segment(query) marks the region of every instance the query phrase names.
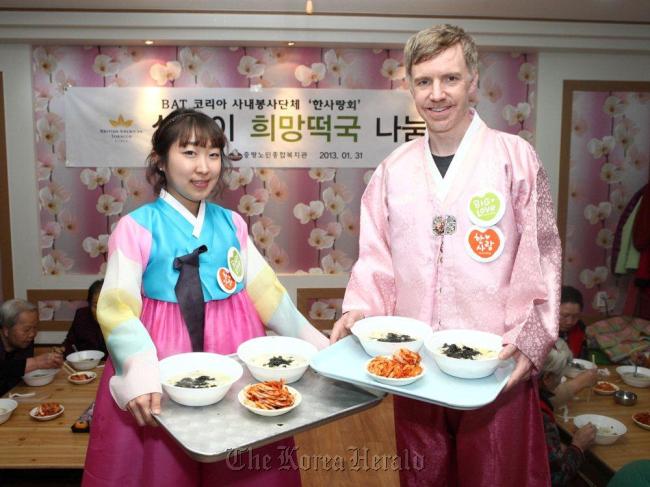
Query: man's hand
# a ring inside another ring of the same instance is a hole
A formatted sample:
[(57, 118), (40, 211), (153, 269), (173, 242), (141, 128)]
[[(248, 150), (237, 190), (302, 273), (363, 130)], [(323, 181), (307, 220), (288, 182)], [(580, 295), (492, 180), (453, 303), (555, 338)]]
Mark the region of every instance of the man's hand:
[(357, 321), (364, 318), (363, 312), (352, 310), (347, 312), (334, 324), (330, 338), (330, 344), (334, 344), (335, 342), (349, 334), (352, 327), (355, 323)]
[(148, 394), (143, 394), (128, 402), (127, 408), (136, 420), (139, 426), (149, 425), (150, 426), (158, 426), (154, 418), (153, 419), (153, 414), (160, 414), (161, 393), (150, 393)]
[(530, 371), (532, 367), (532, 361), (527, 357), (513, 344), (507, 344), (501, 351), (499, 355), (499, 360), (506, 360), (514, 356), (516, 363), (515, 368), (511, 375), (509, 380), (504, 390), (504, 392), (509, 390), (520, 382), (528, 379), (530, 375)]

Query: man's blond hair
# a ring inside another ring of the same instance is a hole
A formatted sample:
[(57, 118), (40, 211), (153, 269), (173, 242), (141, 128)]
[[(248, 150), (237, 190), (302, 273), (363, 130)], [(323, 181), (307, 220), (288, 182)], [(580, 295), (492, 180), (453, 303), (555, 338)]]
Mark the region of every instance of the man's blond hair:
[(478, 72), (478, 54), (476, 46), (473, 39), (462, 28), (448, 24), (440, 24), (421, 31), (410, 37), (405, 46), (404, 51), (404, 62), (407, 78), (411, 78), (412, 66), (428, 60), (456, 44), (460, 43), (466, 63), (470, 73), (474, 74)]

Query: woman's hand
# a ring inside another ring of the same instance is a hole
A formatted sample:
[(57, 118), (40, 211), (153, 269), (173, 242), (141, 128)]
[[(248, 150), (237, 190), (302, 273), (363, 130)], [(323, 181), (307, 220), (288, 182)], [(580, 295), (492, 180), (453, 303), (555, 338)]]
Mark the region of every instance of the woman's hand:
[(127, 408), (136, 420), (139, 426), (143, 426), (147, 425), (152, 426), (157, 426), (157, 423), (153, 417), (153, 414), (160, 414), (161, 393), (150, 393), (141, 395), (132, 400), (127, 403)]
[(347, 312), (334, 324), (330, 338), (330, 343), (333, 344), (341, 338), (342, 338), (349, 334), (352, 327), (357, 321), (364, 318), (363, 312), (359, 311), (353, 310)]
[(595, 440), (597, 429), (593, 424), (589, 423), (576, 431), (573, 436), (572, 443), (579, 448), (583, 452), (592, 446)]

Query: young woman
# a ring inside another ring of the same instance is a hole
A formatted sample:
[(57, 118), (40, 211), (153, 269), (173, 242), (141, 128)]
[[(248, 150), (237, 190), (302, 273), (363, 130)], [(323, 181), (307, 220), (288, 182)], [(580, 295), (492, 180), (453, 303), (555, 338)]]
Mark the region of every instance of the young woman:
[[(115, 486), (266, 485), (300, 485), (299, 472), (279, 468), (281, 459), (279, 446), (292, 447), (291, 439), (261, 448), (258, 453), (270, 455), (274, 462), (269, 469), (231, 471), (225, 462), (202, 464), (191, 460), (164, 431), (156, 427), (153, 415), (160, 411), (161, 386), (159, 381), (158, 360), (174, 354), (193, 351), (233, 353), (242, 341), (265, 334), (264, 324), (279, 334), (304, 338), (322, 349), (328, 341), (300, 315), (270, 268), (249, 240), (245, 221), (237, 214), (206, 200), (222, 187), (223, 176), (229, 165), (225, 155), (226, 138), (216, 123), (207, 115), (191, 110), (176, 110), (163, 119), (152, 138), (152, 150), (148, 158), (147, 176), (159, 198), (122, 218), (111, 235), (107, 271), (98, 306), (98, 316), (110, 355), (98, 392), (92, 425), (83, 482), (87, 486)], [(193, 270), (198, 272), (199, 289), (195, 289), (178, 276), (191, 274)]]

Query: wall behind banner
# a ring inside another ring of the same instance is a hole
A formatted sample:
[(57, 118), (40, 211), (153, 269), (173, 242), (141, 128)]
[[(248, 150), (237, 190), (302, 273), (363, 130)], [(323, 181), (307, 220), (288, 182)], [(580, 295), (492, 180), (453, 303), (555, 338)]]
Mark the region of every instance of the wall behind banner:
[[(118, 47), (38, 46), (32, 50), (37, 169), (43, 274), (50, 275), (104, 273), (108, 236), (112, 227), (120, 217), (153, 197), (141, 169), (85, 169), (65, 167), (63, 95), (69, 86), (104, 87), (110, 91), (124, 86), (225, 87), (260, 87), (374, 89), (406, 90), (401, 51), (381, 49), (250, 48)], [(272, 169), (261, 167), (254, 170), (242, 168), (234, 171), (220, 203), (241, 213), (249, 223), (249, 231), (273, 267), (282, 272), (334, 273), (348, 271), (356, 258), (360, 198), (373, 169)], [(536, 55), (485, 51), (481, 56), (481, 80), (478, 110), (482, 118), (492, 127), (522, 136), (532, 142), (535, 130)]]

